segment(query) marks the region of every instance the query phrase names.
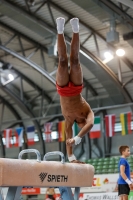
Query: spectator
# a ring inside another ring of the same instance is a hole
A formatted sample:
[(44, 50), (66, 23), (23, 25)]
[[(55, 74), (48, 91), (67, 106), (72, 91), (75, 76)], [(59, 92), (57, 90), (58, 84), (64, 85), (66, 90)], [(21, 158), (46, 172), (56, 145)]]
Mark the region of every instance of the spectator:
[(130, 167), (128, 161), (125, 159), (130, 156), (130, 150), (128, 146), (120, 146), (119, 149), (120, 155), (121, 153), (121, 158), (120, 158), (118, 166), (119, 173), (118, 184), (118, 195), (120, 200), (128, 200), (128, 196), (130, 192), (131, 187), (133, 187), (133, 184), (130, 178)]
[(55, 191), (54, 188), (48, 188), (46, 191), (46, 196), (45, 200), (55, 200), (54, 195), (55, 195)]

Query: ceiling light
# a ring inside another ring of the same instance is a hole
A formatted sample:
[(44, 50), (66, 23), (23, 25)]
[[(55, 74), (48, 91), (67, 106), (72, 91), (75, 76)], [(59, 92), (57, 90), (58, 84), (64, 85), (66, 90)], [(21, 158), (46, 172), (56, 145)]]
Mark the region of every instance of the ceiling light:
[(104, 55), (105, 58), (108, 59), (112, 59), (113, 57), (113, 55), (109, 52), (105, 52)]
[(14, 80), (14, 76), (12, 74), (8, 74), (8, 77), (10, 79), (1, 84), (3, 85), (4, 85), (4, 86), (8, 84)]
[(116, 52), (117, 56), (121, 57), (125, 55), (125, 51), (122, 49), (118, 49)]
[(10, 79), (11, 81), (14, 80), (14, 76), (12, 74), (8, 74), (9, 81)]
[(105, 52), (104, 54), (105, 60), (101, 61), (105, 64), (108, 63), (110, 61), (114, 58), (112, 54), (109, 52)]

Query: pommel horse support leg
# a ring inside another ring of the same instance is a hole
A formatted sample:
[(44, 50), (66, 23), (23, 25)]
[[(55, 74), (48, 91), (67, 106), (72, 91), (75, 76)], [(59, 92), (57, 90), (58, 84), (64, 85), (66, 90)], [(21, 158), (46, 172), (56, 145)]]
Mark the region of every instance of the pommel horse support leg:
[[(94, 173), (94, 166), (87, 164), (69, 163), (65, 163), (64, 154), (58, 151), (46, 153), (44, 157), (42, 162), (41, 157), (39, 151), (31, 149), (21, 151), (18, 157), (20, 159), (12, 159), (0, 158), (0, 187), (9, 187), (7, 195), (5, 200), (18, 200), (21, 194), (22, 187), (59, 187), (60, 192), (62, 200), (79, 200), (79, 195), (80, 187), (91, 187), (92, 185)], [(34, 152), (37, 156), (37, 160), (22, 160), (22, 155), (25, 153), (29, 153)], [(62, 159), (61, 162), (53, 161), (47, 161), (46, 158), (51, 155), (60, 155)], [(73, 198), (71, 187), (75, 189), (75, 193)], [(0, 195), (0, 200), (3, 200), (2, 195)]]

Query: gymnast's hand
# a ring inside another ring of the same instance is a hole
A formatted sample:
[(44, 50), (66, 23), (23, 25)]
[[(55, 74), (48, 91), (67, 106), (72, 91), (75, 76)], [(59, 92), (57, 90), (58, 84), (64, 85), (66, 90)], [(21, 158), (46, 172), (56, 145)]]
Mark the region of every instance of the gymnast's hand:
[(87, 163), (76, 160), (73, 160), (73, 161), (70, 162), (73, 163), (77, 163), (81, 164), (85, 164)]
[(71, 138), (67, 139), (66, 141), (66, 144), (69, 146), (71, 146), (75, 144), (75, 142), (74, 138), (69, 139)]

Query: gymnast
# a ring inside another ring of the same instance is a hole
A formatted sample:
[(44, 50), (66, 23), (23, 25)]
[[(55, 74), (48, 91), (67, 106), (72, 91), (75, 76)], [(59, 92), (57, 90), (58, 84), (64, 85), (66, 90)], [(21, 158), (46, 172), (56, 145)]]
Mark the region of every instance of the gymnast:
[[(58, 50), (59, 62), (56, 77), (56, 85), (57, 91), (60, 96), (60, 101), (62, 113), (65, 119), (65, 125), (66, 145), (67, 153), (69, 162), (76, 163), (84, 163), (79, 161), (78, 161), (73, 153), (72, 145), (78, 145), (81, 141), (83, 136), (89, 132), (93, 126), (94, 122), (94, 115), (89, 105), (82, 96), (81, 92), (83, 88), (83, 75), (82, 70), (79, 59), (79, 50), (80, 46), (79, 39), (79, 20), (78, 18), (74, 18), (70, 20), (70, 23), (72, 27), (73, 33), (72, 42), (71, 40), (70, 61), (70, 70), (68, 67), (68, 59), (67, 54), (66, 45), (63, 32), (64, 32), (64, 29), (65, 19), (61, 17), (60, 17), (56, 19), (58, 36), (58, 40), (57, 44), (58, 46)], [(82, 128), (76, 137), (72, 138), (72, 127), (74, 123), (75, 121), (81, 129)]]

